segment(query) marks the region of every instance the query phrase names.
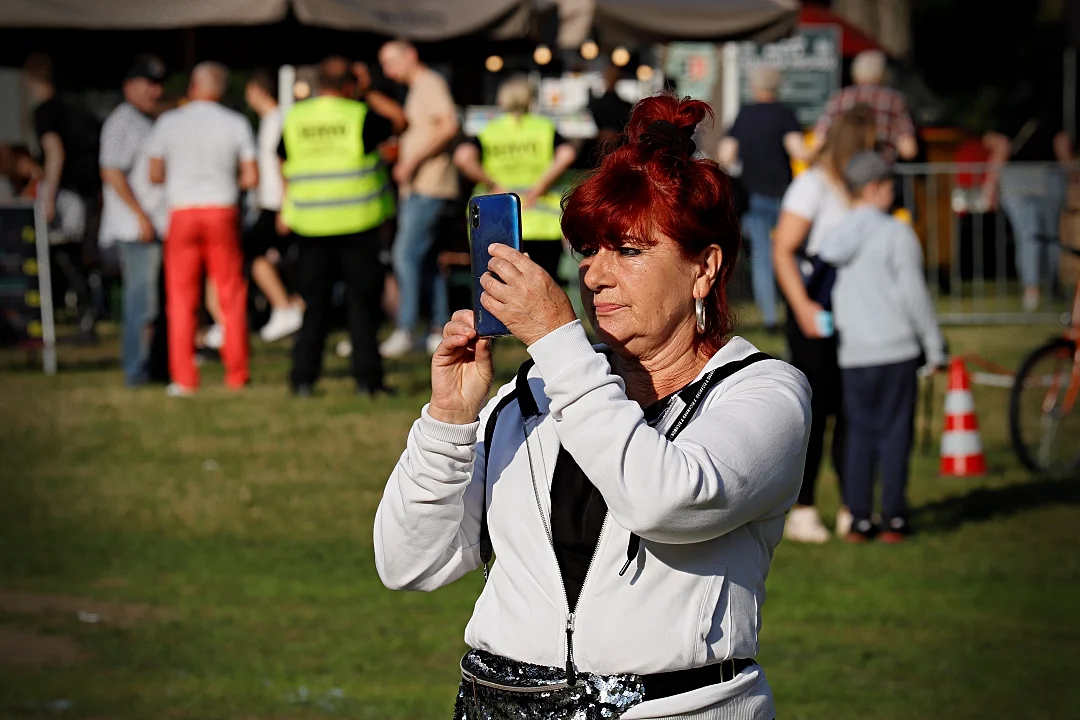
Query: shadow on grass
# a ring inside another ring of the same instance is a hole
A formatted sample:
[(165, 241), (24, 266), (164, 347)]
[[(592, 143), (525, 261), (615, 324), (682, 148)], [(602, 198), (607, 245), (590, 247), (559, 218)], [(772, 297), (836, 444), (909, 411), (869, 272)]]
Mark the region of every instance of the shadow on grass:
[(994, 488), (978, 488), (964, 495), (953, 497), (915, 509), (913, 513), (915, 526), (924, 532), (946, 533), (954, 531), (969, 523), (985, 522), (1052, 505), (1080, 505), (1080, 479), (1055, 480), (1043, 479)]

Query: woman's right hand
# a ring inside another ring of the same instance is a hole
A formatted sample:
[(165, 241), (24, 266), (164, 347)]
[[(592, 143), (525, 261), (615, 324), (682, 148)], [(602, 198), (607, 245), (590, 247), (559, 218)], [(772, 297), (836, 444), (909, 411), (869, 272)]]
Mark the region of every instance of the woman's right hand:
[(794, 310), (797, 323), (802, 333), (806, 338), (813, 339), (817, 339), (823, 337), (818, 326), (818, 317), (819, 313), (823, 312), (823, 307), (819, 304), (811, 300), (807, 300)]
[(469, 424), (476, 420), (487, 399), (493, 383), (494, 373), (491, 352), (491, 339), (477, 337), (473, 310), (458, 310), (443, 329), (443, 338), (432, 359), (432, 394), (428, 412), (433, 419), (452, 424)]

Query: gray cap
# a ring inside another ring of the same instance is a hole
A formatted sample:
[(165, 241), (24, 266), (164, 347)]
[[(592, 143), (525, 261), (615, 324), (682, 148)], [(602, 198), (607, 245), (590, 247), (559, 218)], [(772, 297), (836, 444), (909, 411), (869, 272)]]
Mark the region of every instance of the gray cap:
[(886, 179), (892, 176), (892, 167), (878, 153), (868, 150), (859, 152), (852, 157), (844, 171), (844, 178), (852, 192), (858, 192), (870, 183)]

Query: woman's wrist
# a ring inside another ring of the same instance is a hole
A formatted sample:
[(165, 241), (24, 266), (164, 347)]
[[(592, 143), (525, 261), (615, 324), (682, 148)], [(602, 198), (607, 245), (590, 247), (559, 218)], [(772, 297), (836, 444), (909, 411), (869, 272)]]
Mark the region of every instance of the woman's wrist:
[(454, 425), (468, 425), (476, 422), (479, 413), (470, 413), (457, 410), (442, 409), (432, 403), (428, 405), (427, 414), (434, 420), (445, 424)]

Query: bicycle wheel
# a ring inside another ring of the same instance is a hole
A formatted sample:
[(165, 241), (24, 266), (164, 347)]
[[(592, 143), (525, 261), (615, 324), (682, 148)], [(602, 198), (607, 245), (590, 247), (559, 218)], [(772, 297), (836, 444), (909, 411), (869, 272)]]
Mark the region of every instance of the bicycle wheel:
[(1058, 338), (1035, 350), (1023, 363), (1018, 373), (1011, 393), (1010, 410), (1010, 430), (1013, 446), (1023, 465), (1036, 472), (1054, 476), (1075, 476), (1080, 470), (1080, 407), (1064, 408), (1072, 376), (1075, 342), (1062, 338)]

